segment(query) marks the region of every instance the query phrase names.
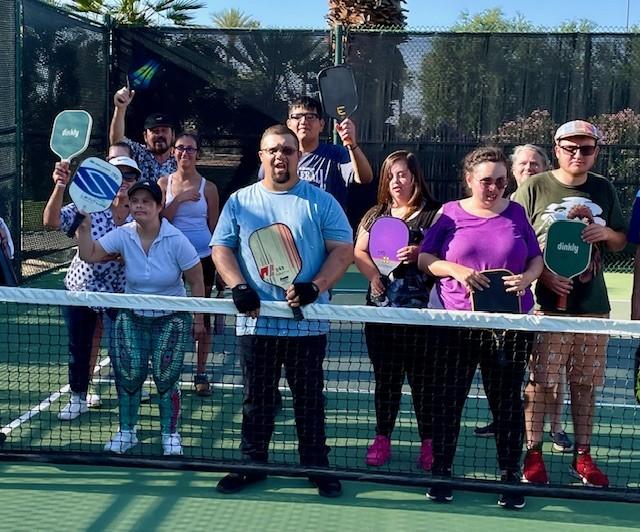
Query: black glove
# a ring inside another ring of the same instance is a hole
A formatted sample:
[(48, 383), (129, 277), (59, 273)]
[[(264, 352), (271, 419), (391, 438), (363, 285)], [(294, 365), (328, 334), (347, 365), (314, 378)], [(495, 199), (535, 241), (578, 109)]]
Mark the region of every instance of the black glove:
[(296, 283), (292, 283), (296, 294), (298, 296), (300, 305), (307, 305), (313, 303), (318, 297), (320, 292), (317, 286), (312, 282), (300, 282)]
[(260, 306), (260, 300), (258, 295), (255, 290), (246, 284), (239, 284), (232, 288), (232, 297), (237, 310), (241, 313), (246, 313), (258, 309)]

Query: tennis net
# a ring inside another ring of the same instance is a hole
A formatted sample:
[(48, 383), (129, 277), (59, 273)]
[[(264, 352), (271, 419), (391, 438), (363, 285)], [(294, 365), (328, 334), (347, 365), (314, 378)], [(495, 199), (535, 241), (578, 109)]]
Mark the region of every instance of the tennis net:
[[(277, 411), (267, 462), (248, 463), (240, 451), (244, 384), (236, 334), (235, 307), (230, 300), (86, 293), (0, 287), (0, 430), (7, 436), (0, 448), (0, 460), (33, 460), (226, 471), (245, 471), (254, 467), (273, 474), (301, 476), (319, 468), (300, 464), (293, 399), (284, 377), (278, 382), (283, 407)], [(452, 486), (485, 492), (502, 490), (495, 438), (479, 438), (473, 430), (492, 421), (481, 373), (474, 362), (477, 352), (487, 352), (484, 364), (493, 368), (484, 378), (514, 357), (523, 361), (514, 375), (521, 377), (516, 386), (520, 394), (529, 375), (524, 366), (534, 346), (565, 342), (569, 332), (586, 342), (595, 335), (606, 342), (604, 385), (597, 388), (591, 455), (610, 480), (608, 490), (585, 487), (569, 473), (573, 453), (553, 452), (548, 419), (544, 425), (543, 452), (550, 485), (518, 484), (506, 488), (538, 495), (617, 500), (640, 500), (640, 409), (635, 398), (637, 349), (640, 344), (640, 328), (637, 322), (581, 318), (566, 318), (333, 305), (311, 305), (303, 309), (309, 328), (329, 326), (324, 364), (324, 405), (330, 470), (342, 478), (427, 486), (439, 482), (417, 458), (422, 457), (423, 435), (432, 431), (435, 448), (444, 423), (456, 425), (446, 402), (459, 401), (462, 394), (449, 392), (460, 385), (467, 400), (461, 415), (459, 436), (452, 466)], [(213, 396), (204, 398), (195, 395), (193, 381), (196, 370), (196, 351), (188, 341), (178, 380), (182, 396), (181, 417), (178, 430), (182, 438), (183, 456), (164, 456), (157, 391), (151, 369), (143, 387), (152, 399), (142, 404), (136, 424), (139, 444), (122, 455), (106, 452), (103, 447), (119, 429), (118, 401), (111, 355), (122, 331), (111, 319), (118, 313), (133, 316), (158, 312), (199, 313), (210, 315), (214, 330), (213, 345), (207, 367), (213, 386)], [(93, 374), (89, 398), (101, 400), (73, 420), (58, 419), (69, 400), (69, 343), (65, 318), (71, 308), (109, 309), (103, 323), (103, 336)], [(430, 410), (413, 402), (409, 384), (402, 384), (396, 423), (391, 390), (403, 349), (414, 353), (414, 359), (429, 358), (438, 349), (446, 369), (425, 370), (423, 365), (403, 368), (413, 374), (414, 392), (434, 407)], [(377, 432), (391, 432), (391, 456), (376, 466), (368, 450)], [(261, 316), (291, 318), (291, 310), (282, 303), (262, 303)], [(561, 392), (561, 420), (571, 438), (574, 433), (567, 392)], [(460, 365), (471, 367), (469, 393), (459, 381), (450, 387), (442, 386), (442, 379), (460, 378)], [(379, 397), (376, 403), (376, 382), (369, 352), (377, 351)], [(507, 373), (493, 374), (493, 386), (500, 388)], [(420, 426), (416, 420), (415, 407), (423, 413)], [(498, 409), (510, 411), (513, 405), (499, 404)], [(590, 351), (581, 344), (577, 350), (583, 355)]]

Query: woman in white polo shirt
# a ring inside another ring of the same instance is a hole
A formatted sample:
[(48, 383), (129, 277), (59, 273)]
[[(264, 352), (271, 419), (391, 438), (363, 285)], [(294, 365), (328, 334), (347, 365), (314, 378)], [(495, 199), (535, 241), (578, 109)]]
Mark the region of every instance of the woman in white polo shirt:
[[(179, 381), (186, 347), (192, 333), (197, 341), (204, 335), (203, 316), (199, 314), (192, 316), (186, 312), (133, 310), (127, 309), (119, 312), (114, 325), (114, 366), (119, 403), (120, 429), (106, 445), (104, 449), (121, 455), (138, 443), (135, 427), (138, 419), (141, 388), (147, 374), (149, 357), (152, 363), (153, 378), (158, 390), (163, 451), (165, 455), (182, 455), (181, 438), (177, 430), (180, 411), (180, 394)], [(125, 267), (125, 293), (177, 296), (187, 296), (182, 277), (189, 283), (192, 296), (201, 298), (204, 293), (202, 268), (195, 248), (181, 232), (160, 216), (163, 206), (162, 192), (156, 183), (149, 181), (140, 181), (129, 189), (130, 212), (134, 220), (94, 241), (91, 237), (89, 215), (78, 229), (78, 246), (80, 257), (87, 262), (97, 262), (114, 253), (123, 256)]]

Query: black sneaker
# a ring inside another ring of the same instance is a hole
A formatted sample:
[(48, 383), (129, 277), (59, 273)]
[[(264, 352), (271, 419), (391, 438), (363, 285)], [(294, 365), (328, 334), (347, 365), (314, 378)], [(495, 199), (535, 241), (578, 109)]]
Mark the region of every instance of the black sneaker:
[(431, 487), (427, 493), (427, 498), (435, 502), (440, 503), (450, 503), (453, 499), (453, 493), (451, 487), (444, 485), (437, 485), (432, 487)]
[(195, 390), (197, 395), (201, 397), (208, 397), (212, 395), (211, 387), (210, 383), (206, 374), (196, 374), (194, 377), (194, 384)]
[(498, 500), (497, 504), (502, 507), (506, 509), (510, 509), (519, 510), (525, 507), (526, 503), (524, 498), (521, 494), (508, 493), (506, 494), (502, 494)]
[(309, 480), (313, 485), (317, 487), (319, 495), (324, 497), (331, 498), (339, 497), (342, 493), (342, 487), (340, 481), (334, 477), (316, 476), (309, 476)]
[(488, 424), (489, 425), (476, 427), (474, 430), (474, 434), (478, 437), (491, 438), (495, 436), (495, 424), (496, 423), (492, 422)]
[(218, 483), (216, 488), (220, 493), (229, 494), (238, 492), (251, 485), (266, 479), (268, 475), (262, 474), (248, 474), (246, 475), (234, 473), (230, 473), (221, 479)]
[(0, 444), (4, 442), (6, 439), (6, 434), (2, 432), (0, 432)]

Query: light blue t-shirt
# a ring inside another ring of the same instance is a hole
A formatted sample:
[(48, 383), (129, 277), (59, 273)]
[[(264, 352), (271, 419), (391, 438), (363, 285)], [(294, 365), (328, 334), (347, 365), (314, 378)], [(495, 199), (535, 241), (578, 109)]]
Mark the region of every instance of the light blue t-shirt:
[[(283, 192), (270, 191), (260, 182), (237, 191), (229, 198), (222, 211), (211, 241), (211, 246), (224, 246), (234, 250), (243, 276), (263, 301), (285, 301), (285, 291), (262, 281), (248, 244), (250, 235), (255, 231), (276, 223), (282, 223), (290, 228), (302, 261), (302, 267), (296, 282), (311, 282), (322, 266), (328, 255), (324, 241), (352, 243), (352, 230), (344, 212), (338, 203), (331, 195), (307, 182), (301, 181), (290, 190)], [(330, 329), (327, 321), (305, 320), (298, 322), (292, 319), (260, 317), (256, 319), (238, 316), (236, 330), (238, 335), (261, 335), (302, 336), (324, 334)], [(322, 292), (318, 298), (317, 303), (328, 303), (329, 297), (328, 292)]]

